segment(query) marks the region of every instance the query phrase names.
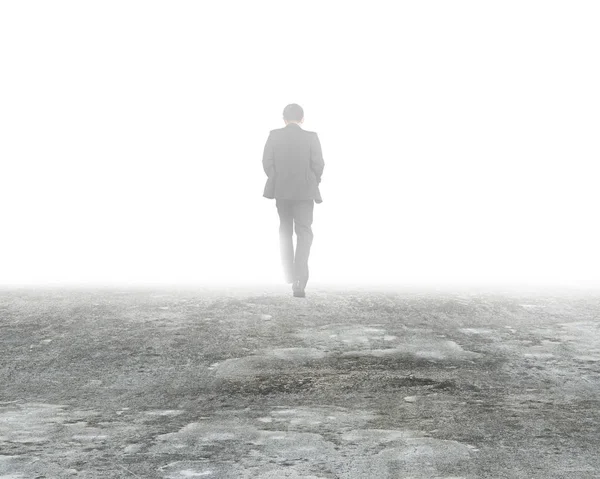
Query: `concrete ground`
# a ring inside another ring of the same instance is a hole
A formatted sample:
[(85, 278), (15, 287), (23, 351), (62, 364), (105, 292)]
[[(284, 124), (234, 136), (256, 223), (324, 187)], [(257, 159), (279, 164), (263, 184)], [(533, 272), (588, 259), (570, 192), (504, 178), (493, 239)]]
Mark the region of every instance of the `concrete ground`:
[(8, 290), (0, 291), (0, 479), (81, 478), (362, 478), (599, 478), (600, 472), (600, 293), (378, 291), (309, 289), (306, 300), (293, 298), (286, 288), (252, 290)]

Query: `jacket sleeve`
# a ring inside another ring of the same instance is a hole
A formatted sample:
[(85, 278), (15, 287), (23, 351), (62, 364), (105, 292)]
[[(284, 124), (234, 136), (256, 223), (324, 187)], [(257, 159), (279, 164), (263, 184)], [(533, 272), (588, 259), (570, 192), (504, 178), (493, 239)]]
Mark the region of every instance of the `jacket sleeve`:
[(273, 135), (271, 131), (266, 142), (264, 149), (262, 162), (264, 171), (267, 176), (270, 177), (274, 174), (274, 156), (273, 139)]
[(324, 168), (324, 163), (321, 146), (317, 133), (314, 133), (313, 138), (311, 145), (311, 153), (310, 166), (316, 176), (318, 184), (320, 183)]

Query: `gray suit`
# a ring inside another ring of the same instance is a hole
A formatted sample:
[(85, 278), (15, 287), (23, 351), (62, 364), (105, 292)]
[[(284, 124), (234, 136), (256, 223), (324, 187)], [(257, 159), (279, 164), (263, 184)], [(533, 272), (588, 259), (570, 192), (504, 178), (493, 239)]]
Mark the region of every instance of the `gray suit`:
[[(286, 281), (303, 290), (308, 280), (308, 259), (313, 239), (312, 226), (314, 203), (322, 203), (319, 186), (324, 167), (321, 146), (316, 133), (303, 130), (298, 124), (290, 123), (284, 128), (271, 130), (265, 146), (263, 157), (263, 169), (268, 177), (263, 196), (271, 199), (275, 198), (280, 221), (280, 241), (281, 257)], [(297, 238), (297, 246), (294, 252), (292, 235), (295, 228)]]
[(271, 130), (265, 146), (263, 157), (263, 168), (268, 177), (263, 196), (268, 198), (302, 200), (314, 200), (318, 203), (322, 202), (319, 187), (324, 166), (320, 142), (316, 133), (304, 130), (297, 124), (291, 123), (284, 128)]

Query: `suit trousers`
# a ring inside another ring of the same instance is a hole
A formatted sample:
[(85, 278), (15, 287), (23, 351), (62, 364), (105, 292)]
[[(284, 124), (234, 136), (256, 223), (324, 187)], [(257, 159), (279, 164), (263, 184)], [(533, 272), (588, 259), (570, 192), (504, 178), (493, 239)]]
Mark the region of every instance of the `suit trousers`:
[[(287, 282), (299, 283), (299, 288), (304, 289), (308, 281), (309, 276), (308, 261), (313, 238), (313, 234), (311, 226), (313, 221), (314, 200), (298, 200), (276, 199), (276, 205), (280, 221), (280, 226), (279, 230), (281, 259), (285, 277)], [(296, 247), (294, 252), (293, 235), (294, 228), (296, 235)]]

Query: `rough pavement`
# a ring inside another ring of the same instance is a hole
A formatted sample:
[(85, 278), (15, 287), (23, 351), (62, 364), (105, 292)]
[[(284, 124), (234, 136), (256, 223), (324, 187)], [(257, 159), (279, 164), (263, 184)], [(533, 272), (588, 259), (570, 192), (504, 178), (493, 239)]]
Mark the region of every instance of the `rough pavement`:
[(0, 479), (84, 477), (89, 478), (383, 478), (600, 478), (600, 293), (434, 292), (416, 291), (312, 290), (306, 300), (295, 299), (283, 288), (226, 291), (192, 290), (5, 290), (0, 293)]

